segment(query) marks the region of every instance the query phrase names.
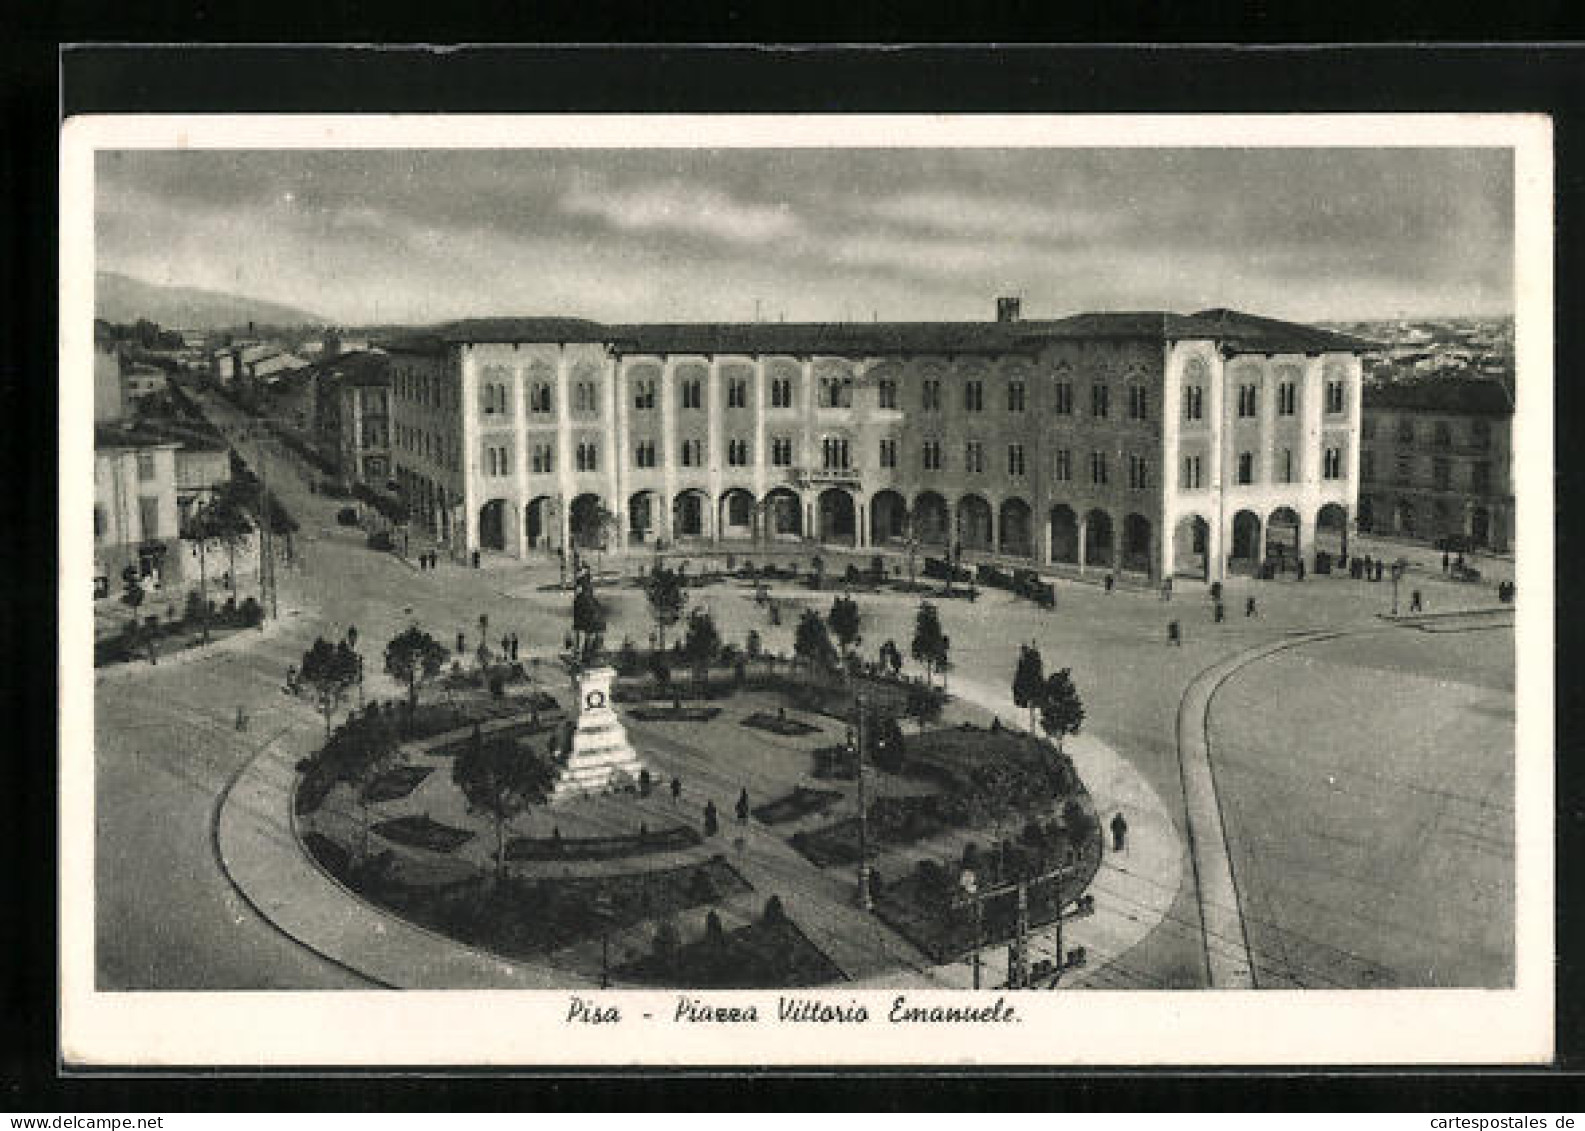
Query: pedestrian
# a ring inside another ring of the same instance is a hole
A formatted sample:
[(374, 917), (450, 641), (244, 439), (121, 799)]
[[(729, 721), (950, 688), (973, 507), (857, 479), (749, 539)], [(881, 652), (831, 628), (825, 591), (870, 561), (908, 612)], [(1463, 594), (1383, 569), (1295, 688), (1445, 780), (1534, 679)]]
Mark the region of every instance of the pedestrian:
[(1450, 556), (1448, 552), (1444, 550), (1441, 557), (1441, 567), (1444, 575), (1448, 574), (1450, 569)]
[(1113, 852), (1121, 852), (1125, 850), (1128, 825), (1123, 814), (1119, 810), (1110, 823), (1113, 839)]
[(1161, 588), (1161, 599), (1164, 601), (1170, 601), (1172, 594), (1172, 578), (1167, 578), (1163, 580)]
[(670, 791), (675, 805), (680, 799), (683, 787), (680, 777), (675, 776), (671, 779), (670, 786)]
[(749, 798), (745, 787), (741, 790), (739, 798), (736, 805), (736, 811), (737, 819), (740, 824), (746, 824), (750, 810)]
[(1257, 616), (1257, 608), (1256, 599), (1253, 595), (1246, 598), (1245, 613), (1246, 618), (1252, 618)]
[(1219, 624), (1225, 622), (1225, 606), (1223, 602), (1219, 600), (1214, 604), (1214, 622)]
[(1374, 577), (1375, 582), (1380, 582), (1383, 580), (1384, 564), (1380, 559), (1375, 562)]
[(240, 704), (236, 710), (235, 729), (239, 732), (245, 732), (248, 728), (248, 720), (244, 709)]
[(464, 631), (458, 631), (455, 650), (458, 655), (463, 655), (466, 651), (466, 636)]
[(1296, 563), (1296, 580), (1302, 583), (1305, 579), (1306, 569), (1304, 561), (1301, 557)]
[(1115, 583), (1115, 576), (1109, 572), (1104, 579), (1104, 586), (1105, 592), (1110, 593), (1113, 591)]
[(1181, 647), (1181, 629), (1178, 620), (1171, 620), (1167, 626), (1167, 637), (1169, 644)]
[(1422, 594), (1420, 590), (1416, 589), (1411, 592), (1410, 612), (1422, 612)]
[(510, 653), (510, 638), (508, 634), (503, 634), (500, 643), (501, 654), (505, 657), (509, 657)]

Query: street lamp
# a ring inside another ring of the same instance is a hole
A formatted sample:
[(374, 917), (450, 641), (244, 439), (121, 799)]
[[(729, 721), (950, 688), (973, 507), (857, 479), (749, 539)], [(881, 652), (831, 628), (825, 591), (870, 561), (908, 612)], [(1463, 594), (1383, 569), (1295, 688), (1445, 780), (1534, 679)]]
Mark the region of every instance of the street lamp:
[(867, 811), (864, 781), (864, 766), (866, 711), (866, 704), (862, 695), (855, 695), (856, 729), (848, 744), (849, 750), (854, 754), (857, 784), (859, 858), (858, 869), (858, 903), (864, 911), (873, 911), (873, 902), (870, 881), (867, 845)]

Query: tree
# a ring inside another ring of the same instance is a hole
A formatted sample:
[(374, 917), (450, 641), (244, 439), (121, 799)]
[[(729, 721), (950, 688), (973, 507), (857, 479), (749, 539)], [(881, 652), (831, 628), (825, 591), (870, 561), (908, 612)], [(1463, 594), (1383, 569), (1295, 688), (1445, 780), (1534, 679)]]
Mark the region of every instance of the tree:
[(680, 573), (657, 563), (646, 577), (644, 586), (646, 598), (658, 631), (657, 650), (665, 649), (665, 631), (681, 619), (686, 602), (686, 596)]
[(1078, 733), (1085, 717), (1084, 707), (1067, 667), (1048, 676), (1041, 695), (1038, 709), (1042, 728), (1055, 742), (1060, 754), (1064, 736)]
[(824, 621), (815, 610), (806, 610), (802, 615), (795, 631), (794, 654), (814, 671), (830, 671), (838, 666), (839, 658)]
[(834, 601), (827, 620), (831, 631), (836, 637), (845, 653), (849, 651), (862, 639), (859, 632), (861, 618), (856, 601), (848, 596), (838, 596)]
[(929, 602), (921, 602), (916, 618), (915, 631), (911, 646), (911, 654), (914, 660), (924, 665), (928, 683), (937, 670), (943, 670), (948, 662), (949, 642), (942, 630), (938, 612), (935, 606)]
[(922, 734), (927, 725), (940, 718), (943, 708), (942, 697), (929, 687), (921, 687), (916, 684), (910, 684), (907, 693), (907, 713), (916, 719)]
[(721, 637), (711, 615), (705, 609), (697, 609), (690, 615), (683, 648), (683, 652), (692, 670), (696, 688), (721, 649)]
[(442, 670), (448, 655), (444, 646), (422, 629), (413, 625), (391, 640), (386, 647), (384, 671), (407, 685), (407, 726), (410, 733), (416, 713), (418, 688), (436, 678)]
[(304, 656), (299, 667), (299, 680), (312, 691), (317, 707), (325, 717), (327, 740), (330, 734), (333, 715), (357, 681), (359, 673), (357, 657), (345, 640), (333, 646), (321, 637), (317, 639)]
[(745, 637), (744, 652), (747, 659), (751, 663), (760, 659), (763, 652), (763, 643), (760, 633), (755, 629), (750, 629)]
[(453, 767), (453, 780), (466, 799), (470, 811), (487, 816), (493, 821), (496, 838), (496, 859), (495, 879), (498, 886), (505, 869), (505, 830), (508, 823), (532, 804), (544, 801), (555, 779), (555, 771), (548, 761), (519, 746), (514, 740), (506, 737), (484, 738), (476, 725), (471, 739), (458, 756)]
[(650, 670), (658, 691), (663, 692), (670, 682), (671, 670), (666, 653), (658, 649), (651, 653), (649, 660)]
[(368, 856), (368, 843), (374, 798), (372, 792), (374, 783), (390, 762), (396, 748), (387, 722), (375, 706), (344, 728), (339, 737), (336, 754), (336, 776), (353, 787), (362, 818), (359, 859), (366, 860)]
[(1017, 706), (1028, 710), (1030, 731), (1034, 733), (1037, 714), (1045, 687), (1043, 660), (1038, 649), (1032, 643), (1020, 646), (1019, 657), (1012, 684), (1013, 699)]
[(888, 639), (881, 646), (879, 650), (879, 657), (881, 665), (885, 668), (889, 668), (894, 676), (900, 675), (903, 659), (901, 652), (894, 640)]
[(578, 579), (572, 604), (572, 617), (578, 657), (581, 662), (588, 662), (598, 648), (607, 624), (605, 609), (595, 594), (592, 580), (586, 573)]

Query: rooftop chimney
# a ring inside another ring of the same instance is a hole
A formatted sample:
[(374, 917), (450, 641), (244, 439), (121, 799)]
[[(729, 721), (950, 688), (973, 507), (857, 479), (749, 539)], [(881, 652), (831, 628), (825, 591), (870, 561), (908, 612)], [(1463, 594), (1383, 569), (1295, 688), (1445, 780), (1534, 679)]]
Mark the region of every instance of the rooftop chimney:
[(1021, 301), (1019, 297), (1009, 297), (1005, 296), (996, 298), (996, 320), (1000, 323), (1010, 323), (1019, 321)]

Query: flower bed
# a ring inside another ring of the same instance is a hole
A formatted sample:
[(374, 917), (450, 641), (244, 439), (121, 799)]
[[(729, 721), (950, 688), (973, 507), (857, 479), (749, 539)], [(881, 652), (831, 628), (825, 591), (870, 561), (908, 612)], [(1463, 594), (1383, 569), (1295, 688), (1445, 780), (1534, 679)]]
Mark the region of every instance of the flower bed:
[(363, 791), (362, 797), (367, 802), (378, 803), (391, 801), (409, 796), (432, 772), (433, 768), (408, 765), (402, 765), (386, 770), (374, 778)]
[(754, 817), (762, 823), (770, 825), (790, 822), (812, 814), (824, 812), (843, 796), (839, 791), (809, 789), (798, 785), (792, 792), (751, 810)]
[(618, 976), (628, 980), (702, 989), (764, 989), (821, 985), (844, 980), (844, 974), (790, 920), (755, 922), (715, 937), (700, 938), (668, 953), (652, 953), (619, 969)]
[(699, 845), (704, 841), (698, 832), (685, 826), (677, 826), (640, 835), (574, 838), (541, 838), (515, 837), (507, 842), (506, 853), (508, 861), (581, 861), (604, 860), (683, 850)]
[(800, 720), (764, 712), (755, 712), (741, 720), (741, 725), (763, 730), (785, 737), (799, 737), (818, 732), (819, 728)]
[(372, 826), (372, 831), (391, 842), (431, 851), (447, 853), (452, 852), (475, 836), (472, 831), (437, 822), (425, 815), (407, 815), (380, 822)]
[[(879, 798), (868, 806), (868, 834), (871, 845), (900, 846), (914, 843), (969, 824), (969, 810), (960, 799), (931, 794), (911, 796)], [(796, 834), (789, 840), (793, 847), (818, 867), (856, 863), (859, 857), (858, 844), (859, 820), (854, 816), (815, 830)]]
[(711, 706), (707, 707), (655, 706), (636, 706), (628, 708), (626, 713), (633, 719), (644, 722), (706, 722), (711, 721), (721, 714), (723, 708)]

